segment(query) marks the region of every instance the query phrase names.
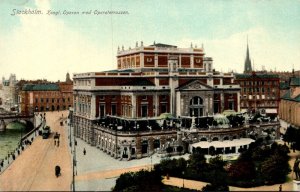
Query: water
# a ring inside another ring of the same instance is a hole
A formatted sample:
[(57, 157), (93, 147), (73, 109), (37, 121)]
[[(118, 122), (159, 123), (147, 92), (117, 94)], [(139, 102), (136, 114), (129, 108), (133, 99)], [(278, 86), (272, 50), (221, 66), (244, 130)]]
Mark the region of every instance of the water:
[(25, 128), (26, 128), (24, 124), (18, 122), (14, 122), (7, 125), (6, 131), (2, 132), (0, 132), (0, 159), (4, 159), (7, 155), (8, 153), (13, 151), (17, 148), (22, 135), (26, 134), (24, 132)]

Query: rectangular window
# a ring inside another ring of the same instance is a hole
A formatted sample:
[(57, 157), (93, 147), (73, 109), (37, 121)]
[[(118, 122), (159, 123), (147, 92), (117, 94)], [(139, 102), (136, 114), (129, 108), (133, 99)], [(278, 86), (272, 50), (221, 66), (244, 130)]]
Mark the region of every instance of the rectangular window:
[(100, 117), (104, 117), (105, 115), (105, 104), (100, 104), (99, 109), (99, 113)]
[(52, 98), (52, 103), (54, 103), (54, 98)]
[(38, 99), (36, 97), (35, 102), (38, 103)]
[(104, 96), (100, 96), (100, 100), (104, 100), (106, 98)]
[(167, 104), (161, 104), (161, 113), (166, 113), (167, 111)]
[(146, 105), (142, 105), (141, 108), (141, 117), (147, 117), (148, 115), (148, 106)]
[(229, 101), (229, 108), (230, 110), (234, 110), (234, 101), (230, 100), (232, 101)]
[(117, 108), (116, 104), (112, 104), (111, 107), (111, 115), (116, 115)]
[(43, 98), (39, 99), (42, 101), (40, 102), (43, 102)]

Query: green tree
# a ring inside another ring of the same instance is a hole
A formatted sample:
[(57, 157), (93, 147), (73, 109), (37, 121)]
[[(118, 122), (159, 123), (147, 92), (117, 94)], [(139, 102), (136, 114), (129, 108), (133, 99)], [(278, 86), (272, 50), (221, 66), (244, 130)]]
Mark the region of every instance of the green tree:
[(161, 191), (163, 186), (162, 182), (162, 178), (158, 171), (152, 171), (150, 172), (146, 170), (142, 170), (134, 173), (132, 172), (122, 174), (116, 181), (116, 184), (113, 190), (114, 191), (125, 191), (129, 192), (138, 191)]
[(286, 177), (287, 175), (291, 170), (288, 163), (287, 159), (285, 157), (280, 155), (279, 153), (275, 153), (264, 161), (262, 162), (261, 167), (261, 174), (266, 184), (270, 184), (281, 183), (286, 181)]

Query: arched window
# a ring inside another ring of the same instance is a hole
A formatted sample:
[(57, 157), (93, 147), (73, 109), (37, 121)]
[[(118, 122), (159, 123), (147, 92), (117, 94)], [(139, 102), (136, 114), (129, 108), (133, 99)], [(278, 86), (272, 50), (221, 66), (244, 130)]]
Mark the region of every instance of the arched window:
[(204, 115), (204, 111), (203, 100), (201, 97), (197, 96), (193, 97), (190, 101), (190, 107), (189, 105), (190, 112), (190, 116), (194, 116), (197, 117), (202, 116)]

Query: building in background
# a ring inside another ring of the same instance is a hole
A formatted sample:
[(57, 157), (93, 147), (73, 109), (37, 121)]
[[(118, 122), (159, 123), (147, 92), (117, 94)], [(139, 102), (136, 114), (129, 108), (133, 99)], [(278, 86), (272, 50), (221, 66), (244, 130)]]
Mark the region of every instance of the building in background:
[(289, 89), (281, 98), (281, 100), (279, 110), (279, 115), (281, 119), (294, 126), (300, 127), (300, 77), (298, 76), (299, 77), (293, 76), (295, 77), (290, 78), (289, 85)]
[(11, 74), (9, 78), (9, 79), (6, 80), (3, 76), (2, 81), (0, 88), (0, 93), (1, 107), (8, 111), (16, 111), (18, 108), (18, 88), (17, 84), (18, 82), (15, 74)]
[(248, 42), (247, 44), (246, 57), (244, 65), (244, 74), (235, 74), (235, 82), (239, 84), (241, 88), (241, 92), (240, 105), (242, 112), (250, 112), (252, 113), (257, 112), (277, 115), (279, 106), (280, 96), (280, 86), (283, 87), (280, 83), (280, 79), (278, 74), (274, 74), (263, 71), (259, 71), (257, 72), (252, 69), (249, 51)]
[[(136, 158), (153, 153), (155, 149), (166, 149), (172, 143), (179, 142), (176, 129), (166, 129), (166, 127), (176, 128), (174, 120), (171, 125), (169, 119), (180, 118), (198, 118), (211, 116), (229, 109), (240, 112), (240, 86), (234, 82), (233, 73), (221, 73), (213, 70), (213, 59), (205, 56), (204, 49), (191, 46), (190, 48), (180, 48), (176, 46), (157, 43), (146, 47), (142, 43), (124, 51), (124, 47), (118, 49), (117, 58), (117, 69), (108, 71), (74, 74), (74, 104), (73, 119), (76, 136), (83, 139), (92, 145), (95, 145), (115, 157), (119, 154), (129, 153)], [(164, 124), (160, 126), (151, 121), (165, 118)], [(123, 133), (113, 132), (118, 128)], [(130, 130), (136, 132), (131, 135)], [(160, 131), (154, 131), (155, 127)]]
[(241, 97), (240, 101), (241, 111), (246, 112), (260, 112), (269, 114), (273, 114), (277, 115), (279, 106), (280, 98), (280, 87), (279, 76), (275, 74), (258, 74), (254, 72), (251, 74), (236, 74), (236, 78), (235, 80), (241, 87)]
[(33, 114), (35, 112), (52, 111), (67, 110), (73, 106), (73, 83), (70, 79), (68, 72), (67, 77), (65, 82), (51, 83), (47, 81), (32, 81), (28, 82), (24, 81), (19, 84), (19, 86), (22, 86), (19, 95), (20, 113), (27, 115)]

